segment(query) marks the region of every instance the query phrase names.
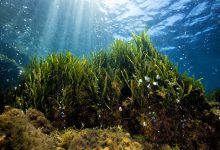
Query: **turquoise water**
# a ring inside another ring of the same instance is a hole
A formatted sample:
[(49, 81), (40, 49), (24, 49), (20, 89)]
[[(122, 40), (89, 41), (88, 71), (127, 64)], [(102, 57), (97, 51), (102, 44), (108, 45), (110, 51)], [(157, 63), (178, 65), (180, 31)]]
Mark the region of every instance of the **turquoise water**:
[(157, 49), (163, 53), (168, 55), (173, 62), (178, 64), (180, 72), (186, 71), (197, 78), (202, 78), (207, 91), (220, 87), (220, 28), (220, 0), (178, 0), (114, 0), (0, 0), (0, 73), (1, 86), (6, 87), (13, 85), (14, 86), (22, 75), (22, 67), (28, 64), (31, 57), (35, 55), (43, 57), (52, 52), (61, 52), (69, 50), (75, 55), (80, 57), (101, 49), (107, 48), (115, 38), (121, 38), (130, 41), (133, 32), (138, 33), (146, 29)]

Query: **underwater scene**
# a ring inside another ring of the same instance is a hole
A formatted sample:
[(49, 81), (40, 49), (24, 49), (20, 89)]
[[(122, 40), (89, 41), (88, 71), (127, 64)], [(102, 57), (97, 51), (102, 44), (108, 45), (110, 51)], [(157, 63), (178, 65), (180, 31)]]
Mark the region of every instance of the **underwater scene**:
[(220, 150), (220, 0), (0, 0), (0, 150), (6, 150)]

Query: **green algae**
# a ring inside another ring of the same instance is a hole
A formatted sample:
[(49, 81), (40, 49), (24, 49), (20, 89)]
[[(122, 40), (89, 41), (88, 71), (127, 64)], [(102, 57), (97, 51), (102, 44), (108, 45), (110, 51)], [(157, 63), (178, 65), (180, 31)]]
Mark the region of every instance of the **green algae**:
[[(75, 58), (69, 51), (65, 54), (50, 54), (46, 59), (42, 58), (39, 60), (33, 59), (31, 64), (24, 74), (24, 80), (20, 92), (17, 97), (17, 106), (23, 109), (31, 107), (40, 110), (45, 113), (48, 117), (54, 114), (54, 110), (68, 106), (73, 108), (79, 105), (92, 108), (96, 113), (98, 109), (108, 109), (112, 111), (114, 106), (121, 105), (120, 103), (126, 99), (129, 99), (134, 102), (140, 107), (144, 107), (156, 103), (162, 103), (162, 105), (166, 106), (172, 103), (179, 103), (183, 98), (188, 96), (193, 90), (198, 89), (203, 91), (203, 87), (201, 83), (185, 74), (183, 75), (179, 74), (176, 66), (169, 62), (167, 56), (164, 56), (155, 49), (146, 34), (147, 33), (142, 33), (139, 35), (133, 35), (133, 40), (129, 43), (122, 40), (116, 40), (112, 45), (109, 52), (102, 51), (94, 54), (91, 60), (81, 59)], [(158, 96), (157, 100), (154, 99)], [(126, 88), (128, 90), (122, 90)]]
[[(219, 143), (217, 139), (219, 131), (219, 118), (216, 117), (216, 109), (219, 103), (214, 106), (207, 102), (204, 93), (204, 88), (200, 81), (188, 76), (186, 73), (182, 74), (178, 73), (178, 67), (169, 61), (168, 57), (161, 54), (155, 49), (145, 32), (138, 35), (133, 35), (133, 40), (129, 42), (121, 40), (115, 40), (108, 50), (96, 52), (89, 59), (75, 57), (70, 52), (57, 54), (57, 53), (50, 54), (45, 58), (35, 58), (29, 66), (24, 72), (24, 78), (20, 86), (14, 93), (10, 94), (10, 104), (25, 111), (31, 108), (39, 110), (51, 121), (53, 127), (59, 130), (69, 127), (73, 127), (78, 129), (91, 128), (105, 128), (120, 126), (142, 145), (144, 149), (199, 149), (203, 149), (208, 148), (215, 149)], [(43, 125), (42, 132), (49, 134), (53, 129), (44, 118), (42, 120), (42, 114), (33, 111), (29, 111), (28, 115), (33, 119), (29, 121), (36, 127)], [(69, 146), (75, 136), (77, 131), (69, 130), (64, 133), (57, 133), (62, 144), (58, 145), (61, 149)], [(79, 137), (76, 141), (84, 143)], [(95, 131), (98, 135), (102, 134), (97, 130)]]

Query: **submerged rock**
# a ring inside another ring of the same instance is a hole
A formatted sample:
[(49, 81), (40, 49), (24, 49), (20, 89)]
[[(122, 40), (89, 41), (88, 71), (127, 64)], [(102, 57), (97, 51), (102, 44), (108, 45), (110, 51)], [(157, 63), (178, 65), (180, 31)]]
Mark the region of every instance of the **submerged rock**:
[(47, 135), (43, 134), (40, 129), (35, 128), (29, 121), (28, 117), (24, 114), (24, 112), (18, 109), (13, 108), (9, 110), (0, 115), (0, 147), (1, 149), (5, 149), (22, 150), (20, 149), (27, 150), (33, 149), (38, 150), (42, 150), (44, 149), (51, 150), (55, 149), (55, 144), (51, 138)]
[(30, 123), (36, 128), (40, 128), (42, 132), (48, 134), (55, 129), (53, 128), (55, 127), (52, 127), (51, 123), (47, 120), (42, 112), (38, 111), (35, 109), (28, 109), (26, 113), (26, 115), (28, 118)]
[(64, 148), (70, 150), (82, 150), (86, 149), (90, 150), (94, 149), (99, 150), (114, 150), (118, 149), (125, 150), (141, 150), (143, 149), (142, 145), (130, 137), (129, 134), (123, 132), (119, 129), (114, 128), (116, 129), (92, 129), (76, 130), (72, 130), (72, 129), (64, 131), (63, 133), (55, 134), (54, 137), (58, 140), (59, 146), (60, 148)]
[(66, 149), (71, 150), (96, 149), (105, 150), (109, 149), (134, 150), (139, 150), (143, 149), (141, 144), (131, 138), (129, 134), (124, 132), (120, 128), (108, 129), (89, 129), (77, 130), (69, 129), (62, 131), (55, 131), (50, 134), (44, 134), (43, 131), (45, 131), (46, 127), (51, 128), (49, 121), (45, 119), (42, 113), (33, 109), (29, 109), (25, 114), (22, 110), (13, 108), (7, 107), (6, 111), (0, 115), (0, 149), (27, 150), (33, 149), (38, 150), (64, 150)]

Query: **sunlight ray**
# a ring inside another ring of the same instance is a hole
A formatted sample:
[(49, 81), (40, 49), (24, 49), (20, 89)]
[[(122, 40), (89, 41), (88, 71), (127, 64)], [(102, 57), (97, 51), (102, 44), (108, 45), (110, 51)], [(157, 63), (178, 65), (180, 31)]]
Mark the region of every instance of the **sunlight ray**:
[(51, 42), (51, 39), (53, 39), (58, 26), (57, 25), (58, 21), (59, 5), (59, 0), (54, 0), (54, 2), (52, 3), (48, 13), (46, 22), (45, 23), (43, 31), (42, 40), (43, 45), (45, 45), (50, 46)]
[(63, 22), (63, 27), (62, 25), (63, 31), (61, 33), (59, 47), (59, 49), (61, 49), (65, 48), (65, 44), (68, 39), (67, 39), (69, 32), (70, 28), (72, 27), (70, 22), (72, 21), (68, 18), (73, 17), (71, 14), (72, 14), (72, 10), (74, 9), (72, 9), (74, 5), (73, 1), (71, 1), (70, 0), (69, 5), (65, 5), (66, 8), (66, 12), (63, 19), (64, 19)]

